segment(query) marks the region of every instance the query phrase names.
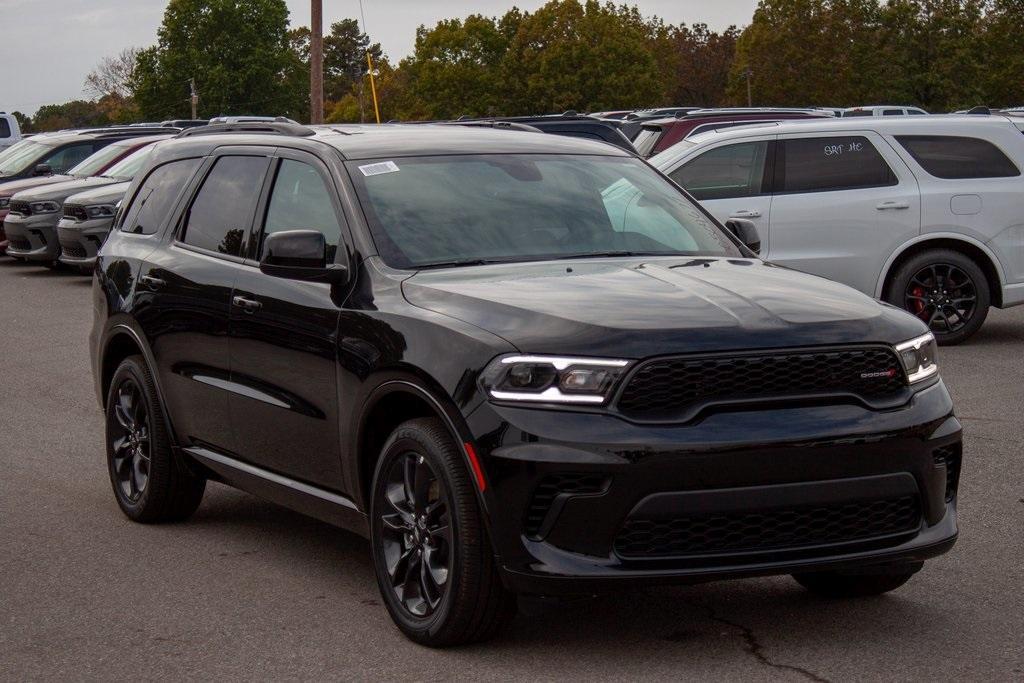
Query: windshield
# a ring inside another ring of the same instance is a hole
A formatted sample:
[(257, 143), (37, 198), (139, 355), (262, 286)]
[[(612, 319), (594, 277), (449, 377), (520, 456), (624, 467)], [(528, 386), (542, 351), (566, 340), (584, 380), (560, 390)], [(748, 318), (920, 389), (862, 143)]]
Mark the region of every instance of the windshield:
[(148, 158), (153, 149), (153, 145), (147, 145), (133, 153), (109, 168), (104, 174), (105, 177), (115, 178), (128, 180), (132, 179), (141, 168)]
[(2, 154), (0, 154), (0, 176), (16, 174), (22, 171), (51, 147), (33, 140), (24, 140), (12, 146)]
[(121, 145), (108, 145), (89, 156), (71, 169), (66, 173), (81, 178), (92, 176), (98, 173), (113, 160), (126, 152), (125, 147)]
[(657, 142), (660, 138), (663, 131), (659, 128), (643, 128), (633, 141), (633, 145), (639, 155), (643, 157), (649, 157)]
[(390, 266), (404, 268), (613, 255), (693, 255), (740, 256), (738, 248), (707, 215), (674, 186), (636, 158), (574, 155), (472, 155), (408, 158), (386, 161), (354, 161), (348, 163), (380, 254)]

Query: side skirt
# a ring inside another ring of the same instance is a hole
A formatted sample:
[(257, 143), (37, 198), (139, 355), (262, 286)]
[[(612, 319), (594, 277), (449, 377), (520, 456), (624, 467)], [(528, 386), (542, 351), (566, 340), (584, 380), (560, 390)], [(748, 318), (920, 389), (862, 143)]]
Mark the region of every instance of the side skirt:
[(221, 481), (236, 488), (310, 516), (357, 533), (364, 537), (370, 537), (367, 516), (358, 510), (354, 502), (344, 496), (301, 482), (297, 481), (202, 447), (190, 446), (181, 449), (183, 453), (215, 473)]

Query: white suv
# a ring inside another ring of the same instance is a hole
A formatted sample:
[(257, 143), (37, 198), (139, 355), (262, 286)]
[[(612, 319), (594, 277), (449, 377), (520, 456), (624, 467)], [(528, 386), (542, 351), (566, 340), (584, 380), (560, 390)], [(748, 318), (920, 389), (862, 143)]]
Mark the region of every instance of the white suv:
[[(960, 343), (982, 325), (989, 306), (1006, 307), (1024, 303), (1024, 121), (1011, 117), (905, 116), (757, 124), (702, 134), (681, 142), (651, 159), (651, 163), (686, 189), (723, 223), (736, 219), (752, 223), (759, 233), (761, 256), (773, 262), (840, 281), (910, 311), (928, 323), (942, 344)], [(734, 229), (751, 227), (733, 223)]]
[(0, 112), (0, 151), (4, 150), (16, 143), (21, 139), (21, 135), (19, 125), (17, 119), (14, 115), (3, 112)]

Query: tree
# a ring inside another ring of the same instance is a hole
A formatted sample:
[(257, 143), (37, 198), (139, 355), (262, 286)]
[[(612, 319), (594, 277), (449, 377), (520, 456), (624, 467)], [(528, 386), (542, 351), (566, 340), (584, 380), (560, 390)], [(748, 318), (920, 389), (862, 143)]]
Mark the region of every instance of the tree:
[(324, 39), (325, 99), (336, 100), (351, 92), (362, 83), (363, 78), (368, 74), (367, 51), (369, 51), (375, 67), (382, 61), (382, 48), (377, 42), (371, 45), (369, 37), (360, 31), (356, 19), (344, 19), (331, 25), (329, 34)]
[(736, 48), (736, 41), (740, 32), (735, 26), (731, 26), (721, 33), (710, 31), (706, 25), (698, 23), (688, 28), (684, 23), (670, 30), (669, 39), (671, 43), (672, 77), (667, 102), (679, 105), (718, 106), (724, 103), (726, 87)]
[(13, 111), (12, 114), (18, 123), (21, 133), (26, 133), (35, 132), (33, 125), (32, 119), (19, 111)]
[(62, 104), (44, 105), (37, 110), (33, 117), (33, 129), (38, 132), (43, 132), (68, 128), (97, 127), (108, 125), (111, 121), (105, 112), (94, 102), (82, 100), (75, 100)]
[(1024, 0), (995, 0), (984, 24), (985, 36), (983, 69), (987, 103), (994, 106), (1024, 106), (1024, 32), (1020, 29), (1024, 23)]
[(115, 95), (121, 98), (126, 98), (130, 96), (134, 85), (134, 77), (135, 69), (141, 49), (136, 47), (124, 48), (118, 55), (104, 57), (100, 62), (86, 77), (84, 87), (86, 93), (98, 98), (109, 95)]
[(166, 9), (156, 45), (140, 52), (136, 64), (134, 96), (144, 116), (155, 119), (189, 116), (189, 81), (194, 78), (200, 94), (199, 116), (206, 117), (224, 114), (251, 114), (290, 115), (301, 109), (303, 102), (293, 88), (282, 87), (289, 72), (295, 68), (287, 31), (288, 10), (284, 0), (170, 0)]

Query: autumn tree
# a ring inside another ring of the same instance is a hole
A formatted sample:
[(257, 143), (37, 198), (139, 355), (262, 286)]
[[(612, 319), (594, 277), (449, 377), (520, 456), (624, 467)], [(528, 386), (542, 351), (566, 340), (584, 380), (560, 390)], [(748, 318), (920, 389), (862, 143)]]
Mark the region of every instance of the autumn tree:
[(122, 98), (127, 98), (131, 96), (134, 85), (135, 70), (141, 48), (135, 47), (130, 47), (122, 50), (116, 55), (104, 57), (99, 63), (85, 78), (84, 89), (87, 94), (97, 98), (112, 95)]
[(1024, 104), (1024, 24), (1024, 0), (995, 0), (985, 20), (984, 57), (984, 78), (987, 103), (996, 106), (1019, 106)]
[(668, 73), (671, 79), (667, 102), (678, 105), (691, 105), (708, 107), (724, 104), (726, 88), (735, 53), (736, 40), (740, 32), (734, 25), (720, 33), (710, 30), (706, 24), (698, 23), (691, 26), (682, 24), (669, 30), (671, 69)]

